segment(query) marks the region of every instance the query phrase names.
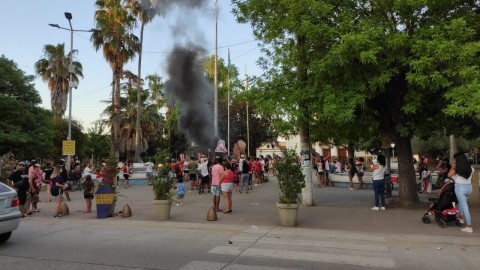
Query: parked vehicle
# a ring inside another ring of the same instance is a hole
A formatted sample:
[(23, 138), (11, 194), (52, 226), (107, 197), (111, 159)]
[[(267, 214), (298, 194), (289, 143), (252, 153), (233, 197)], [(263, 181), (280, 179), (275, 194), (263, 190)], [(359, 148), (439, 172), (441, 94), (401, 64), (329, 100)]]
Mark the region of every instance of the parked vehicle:
[(22, 215), (19, 209), (19, 200), (17, 196), (17, 192), (12, 188), (0, 182), (0, 244), (5, 242), (9, 239), (12, 234), (12, 232), (18, 228)]

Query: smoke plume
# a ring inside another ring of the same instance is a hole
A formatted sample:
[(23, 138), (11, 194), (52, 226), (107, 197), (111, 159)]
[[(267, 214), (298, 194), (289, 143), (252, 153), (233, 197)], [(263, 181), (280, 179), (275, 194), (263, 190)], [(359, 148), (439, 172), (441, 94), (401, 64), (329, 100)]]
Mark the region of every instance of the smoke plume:
[[(199, 25), (196, 19), (211, 14), (211, 10), (207, 6), (210, 1), (206, 0), (152, 0), (152, 4), (156, 4), (157, 12), (163, 17), (169, 17), (168, 21), (171, 25), (170, 29), (174, 40), (174, 47), (167, 58), (167, 73), (168, 79), (165, 85), (165, 90), (168, 100), (171, 105), (178, 104), (180, 109), (180, 115), (178, 123), (179, 129), (187, 133), (188, 137), (199, 146), (201, 150), (211, 149), (215, 142), (215, 136), (213, 126), (213, 113), (208, 104), (212, 91), (204, 76), (204, 68), (201, 61), (207, 56), (206, 51), (204, 47), (205, 41), (204, 33), (197, 26)], [(172, 14), (177, 18), (172, 18)]]

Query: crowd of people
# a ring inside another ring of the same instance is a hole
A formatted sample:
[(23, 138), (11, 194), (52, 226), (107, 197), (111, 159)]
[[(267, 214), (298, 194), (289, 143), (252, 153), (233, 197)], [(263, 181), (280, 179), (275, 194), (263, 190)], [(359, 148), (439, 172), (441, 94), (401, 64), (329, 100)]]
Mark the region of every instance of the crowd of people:
[[(41, 198), (48, 202), (55, 202), (53, 217), (61, 217), (61, 205), (64, 199), (70, 202), (70, 191), (78, 189), (83, 190), (83, 194), (86, 204), (86, 209), (83, 213), (90, 213), (95, 192), (95, 184), (101, 182), (104, 177), (109, 177), (106, 163), (102, 163), (102, 166), (96, 169), (92, 168), (90, 164), (84, 164), (82, 169), (80, 160), (72, 160), (70, 164), (69, 169), (65, 160), (59, 160), (55, 162), (47, 159), (43, 165), (38, 160), (26, 160), (17, 162), (15, 169), (7, 178), (7, 184), (17, 190), (19, 201), (19, 207), (23, 217), (28, 216), (41, 211), (37, 203), (41, 201), (40, 192), (43, 186), (45, 189), (45, 198)], [(125, 182), (124, 188), (128, 188), (128, 176), (126, 177), (124, 172)], [(118, 186), (118, 177), (111, 177), (115, 185)], [(131, 169), (126, 173), (131, 175)]]
[[(249, 193), (256, 187), (268, 182), (269, 176), (276, 176), (274, 164), (278, 160), (269, 156), (247, 157), (240, 155), (239, 159), (233, 159), (217, 157), (211, 160), (202, 155), (197, 159), (193, 156), (188, 160), (182, 157), (178, 160), (174, 160), (170, 165), (170, 176), (175, 179), (175, 186), (177, 193), (177, 206), (183, 206), (188, 182), (191, 190), (198, 190), (198, 194), (212, 193), (214, 211), (229, 214), (233, 212), (232, 192)], [(43, 166), (36, 160), (18, 162), (15, 169), (7, 179), (7, 184), (16, 189), (22, 214), (25, 217), (40, 211), (38, 206), (42, 186), (46, 187), (46, 201), (55, 203), (53, 216), (57, 218), (61, 216), (61, 205), (65, 194), (66, 201), (70, 200), (69, 192), (72, 186), (81, 185), (86, 205), (85, 213), (90, 213), (95, 192), (94, 175), (96, 181), (100, 181), (104, 178), (111, 178), (117, 187), (120, 174), (124, 177), (124, 188), (130, 188), (129, 181), (133, 168), (133, 164), (127, 161), (120, 167), (116, 168), (116, 177), (112, 173), (107, 164), (103, 163), (101, 168), (95, 169), (86, 163), (82, 171), (79, 160), (72, 161), (68, 171), (64, 160), (54, 162), (49, 160)], [(385, 210), (385, 185), (386, 163), (385, 155), (377, 155), (370, 165), (366, 165), (363, 158), (349, 158), (348, 163), (344, 166), (337, 160), (330, 162), (328, 157), (317, 156), (314, 162), (314, 169), (317, 175), (318, 187), (329, 186), (329, 173), (339, 173), (346, 170), (349, 178), (349, 189), (353, 191), (353, 179), (356, 174), (359, 184), (359, 188), (363, 190), (363, 181), (364, 171), (371, 171), (374, 194), (374, 206), (371, 210)], [(467, 224), (461, 231), (469, 233), (473, 232), (467, 199), (472, 192), (471, 180), (474, 170), (463, 153), (454, 155), (455, 163), (450, 165), (448, 158), (441, 159), (437, 167), (439, 175), (437, 185), (442, 185), (448, 177), (455, 181), (455, 193), (458, 201), (459, 215), (458, 222)], [(414, 164), (421, 180), (428, 167), (426, 157), (421, 157), (419, 162)], [(150, 186), (154, 173), (154, 169), (151, 163), (146, 163), (146, 176)], [(223, 197), (224, 207), (220, 208), (221, 197)]]
[[(273, 165), (276, 160), (270, 156), (265, 157), (261, 156), (257, 157), (246, 157), (242, 154), (238, 159), (221, 158), (219, 157), (209, 160), (203, 155), (198, 158), (192, 157), (188, 160), (181, 154), (179, 160), (174, 160), (170, 165), (170, 169), (169, 176), (175, 179), (175, 187), (177, 191), (177, 206), (183, 206), (185, 197), (186, 183), (190, 183), (190, 190), (198, 190), (199, 195), (207, 192), (213, 194), (213, 206), (215, 211), (227, 214), (232, 213), (232, 192), (248, 193), (255, 187), (260, 186), (267, 182), (269, 176), (274, 176), (276, 172)], [(224, 209), (220, 209), (220, 198), (223, 197), (225, 202)]]

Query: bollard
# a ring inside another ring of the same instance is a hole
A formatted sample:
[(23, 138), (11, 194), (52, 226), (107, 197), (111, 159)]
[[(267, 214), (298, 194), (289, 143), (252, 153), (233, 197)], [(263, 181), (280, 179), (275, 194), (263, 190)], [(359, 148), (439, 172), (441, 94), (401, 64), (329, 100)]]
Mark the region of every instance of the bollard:
[(122, 217), (131, 217), (132, 215), (131, 209), (129, 205), (127, 204), (125, 204), (122, 210)]
[(212, 207), (211, 207), (208, 212), (207, 217), (207, 221), (216, 221), (217, 219), (217, 215), (215, 209)]
[(69, 209), (66, 203), (64, 202), (62, 202), (60, 206), (60, 213), (63, 215), (69, 215)]

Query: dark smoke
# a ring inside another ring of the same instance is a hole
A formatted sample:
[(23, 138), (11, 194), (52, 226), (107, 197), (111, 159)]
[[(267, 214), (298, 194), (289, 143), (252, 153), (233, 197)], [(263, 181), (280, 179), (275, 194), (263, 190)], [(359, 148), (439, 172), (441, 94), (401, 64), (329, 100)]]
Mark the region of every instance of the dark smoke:
[(201, 61), (206, 57), (204, 46), (205, 42), (204, 33), (199, 28), (196, 19), (202, 16), (207, 16), (212, 18), (211, 13), (213, 6), (211, 1), (207, 0), (151, 0), (151, 2), (156, 8), (158, 14), (162, 17), (170, 17), (168, 20), (175, 45), (171, 52), (167, 58), (167, 71), (168, 79), (165, 86), (166, 94), (171, 105), (178, 104), (180, 109), (180, 114), (178, 124), (179, 129), (187, 133), (188, 137), (203, 150), (214, 147), (215, 143), (215, 136), (213, 126), (213, 114), (212, 109), (208, 106), (212, 91), (204, 76), (204, 68)]
[(165, 85), (166, 93), (170, 103), (178, 103), (181, 111), (178, 124), (180, 129), (186, 132), (193, 141), (200, 146), (201, 150), (211, 148), (214, 143), (213, 115), (211, 110), (208, 105), (208, 98), (211, 90), (208, 83), (204, 77), (204, 68), (200, 61), (203, 56), (201, 52), (203, 52), (202, 48), (193, 46), (188, 47), (176, 46), (168, 57), (168, 68), (167, 72), (169, 78)]

